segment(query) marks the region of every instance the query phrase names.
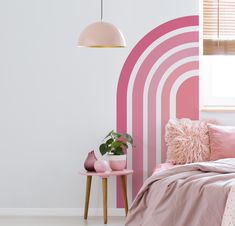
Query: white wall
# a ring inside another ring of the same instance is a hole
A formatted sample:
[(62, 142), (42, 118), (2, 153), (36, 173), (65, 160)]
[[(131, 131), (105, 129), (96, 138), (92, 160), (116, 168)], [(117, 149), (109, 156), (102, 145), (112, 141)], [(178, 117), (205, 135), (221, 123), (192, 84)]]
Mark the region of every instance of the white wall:
[[(0, 208), (78, 208), (83, 207), (85, 180), (77, 172), (83, 168), (83, 163), (88, 151), (94, 148), (97, 149), (104, 135), (115, 127), (116, 88), (119, 74), (126, 57), (137, 41), (149, 31), (164, 22), (182, 16), (198, 14), (198, 2), (194, 0), (165, 1), (157, 0), (105, 0), (104, 19), (113, 23), (120, 27), (127, 39), (127, 49), (97, 49), (77, 48), (76, 43), (79, 33), (87, 24), (99, 19), (99, 0), (33, 0), (0, 0), (0, 6), (0, 137)], [(93, 180), (91, 207), (101, 207), (101, 185), (99, 180)], [(109, 185), (109, 206), (115, 207), (115, 180), (111, 179)]]

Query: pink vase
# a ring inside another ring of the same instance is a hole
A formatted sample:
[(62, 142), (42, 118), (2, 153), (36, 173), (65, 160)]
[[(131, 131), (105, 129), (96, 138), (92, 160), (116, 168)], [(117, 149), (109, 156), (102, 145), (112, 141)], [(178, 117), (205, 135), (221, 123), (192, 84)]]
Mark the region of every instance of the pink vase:
[(126, 155), (109, 155), (109, 162), (110, 168), (114, 171), (120, 171), (125, 169), (126, 167)]
[(89, 152), (87, 157), (84, 163), (84, 168), (88, 171), (95, 171), (94, 165), (96, 160), (97, 160), (96, 156), (95, 155), (94, 150), (90, 152)]
[(109, 168), (109, 163), (107, 161), (103, 160), (97, 160), (94, 165), (95, 171), (99, 173), (110, 171), (111, 171), (110, 166)]

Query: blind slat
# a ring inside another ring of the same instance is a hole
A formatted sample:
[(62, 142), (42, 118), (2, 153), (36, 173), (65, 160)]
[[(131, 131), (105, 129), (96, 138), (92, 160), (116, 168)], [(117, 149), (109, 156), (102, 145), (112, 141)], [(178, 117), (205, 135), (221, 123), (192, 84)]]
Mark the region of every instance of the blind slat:
[(204, 55), (217, 55), (221, 54), (226, 55), (228, 54), (233, 55), (235, 54), (235, 40), (221, 40), (218, 46), (218, 41), (216, 40), (205, 39), (203, 40), (204, 50)]
[(204, 54), (208, 55), (209, 54), (235, 54), (235, 0), (203, 0), (203, 10), (204, 8), (203, 17), (204, 20), (203, 25), (203, 38)]

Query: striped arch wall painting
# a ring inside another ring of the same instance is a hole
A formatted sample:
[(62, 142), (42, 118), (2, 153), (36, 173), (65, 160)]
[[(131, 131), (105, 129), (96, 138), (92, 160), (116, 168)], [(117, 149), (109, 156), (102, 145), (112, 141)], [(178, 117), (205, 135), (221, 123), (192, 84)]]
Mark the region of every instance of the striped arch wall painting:
[[(133, 151), (128, 151), (128, 157), (127, 168), (133, 168), (134, 172), (132, 179), (128, 183), (131, 190), (133, 200), (145, 180), (153, 171), (157, 164), (166, 161), (166, 145), (164, 141), (165, 126), (170, 118), (178, 118), (187, 117), (193, 119), (198, 119), (199, 114), (198, 103), (199, 96), (198, 77), (198, 70), (199, 66), (198, 57), (199, 53), (198, 46), (198, 16), (194, 15), (192, 16), (180, 17), (162, 24), (151, 31), (140, 40), (132, 50), (126, 60), (122, 69), (118, 83), (117, 92), (117, 131), (122, 132), (128, 132), (133, 135), (134, 145)], [(120, 182), (118, 179), (117, 184), (117, 207), (123, 206), (120, 188)]]

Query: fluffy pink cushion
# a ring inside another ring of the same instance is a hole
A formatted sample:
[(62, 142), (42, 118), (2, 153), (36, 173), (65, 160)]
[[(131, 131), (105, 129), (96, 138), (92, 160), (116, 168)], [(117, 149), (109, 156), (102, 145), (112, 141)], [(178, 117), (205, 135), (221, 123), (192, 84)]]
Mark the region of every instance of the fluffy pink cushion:
[(224, 158), (235, 158), (235, 127), (225, 126), (221, 126), (210, 124), (208, 124), (210, 142), (210, 146), (211, 152), (210, 160), (216, 160)]
[(178, 119), (176, 120), (170, 120), (166, 126), (166, 134), (165, 138), (168, 149), (167, 153), (167, 157), (168, 157), (167, 161), (173, 164), (183, 164), (195, 162), (207, 161), (210, 159), (210, 155), (209, 140), (207, 122), (205, 121), (193, 121), (189, 119)]

